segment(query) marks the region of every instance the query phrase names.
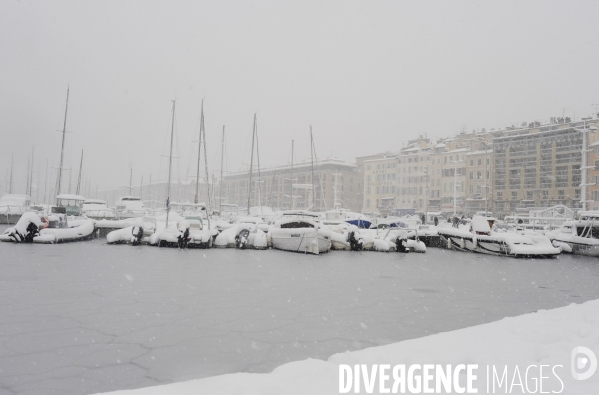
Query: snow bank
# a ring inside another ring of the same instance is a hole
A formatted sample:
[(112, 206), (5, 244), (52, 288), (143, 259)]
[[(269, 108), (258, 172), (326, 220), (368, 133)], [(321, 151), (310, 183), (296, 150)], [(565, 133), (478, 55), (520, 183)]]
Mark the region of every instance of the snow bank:
[[(148, 388), (111, 392), (112, 395), (185, 395), (208, 394), (270, 394), (275, 395), (339, 394), (339, 365), (365, 364), (370, 369), (373, 365), (384, 364), (395, 365), (430, 364), (450, 364), (455, 367), (459, 364), (478, 364), (476, 387), (479, 393), (486, 393), (486, 365), (495, 366), (500, 373), (507, 365), (508, 381), (511, 382), (517, 365), (523, 381), (527, 366), (536, 366), (531, 371), (538, 381), (539, 375), (539, 365), (561, 366), (554, 369), (563, 384), (563, 394), (595, 394), (599, 385), (599, 371), (585, 381), (574, 380), (571, 373), (571, 352), (576, 347), (582, 346), (590, 348), (599, 356), (599, 299), (578, 305), (572, 304), (566, 307), (508, 318), (491, 323), (363, 350), (332, 355), (327, 361), (311, 359), (285, 364), (277, 368), (270, 374), (237, 373)], [(552, 373), (551, 368), (545, 368), (543, 375), (551, 378), (544, 380), (543, 393), (559, 392), (562, 386)], [(510, 393), (523, 393), (517, 385)], [(535, 384), (529, 377), (528, 383), (531, 387)], [(373, 393), (379, 394), (377, 385)], [(495, 393), (507, 393), (498, 389)]]

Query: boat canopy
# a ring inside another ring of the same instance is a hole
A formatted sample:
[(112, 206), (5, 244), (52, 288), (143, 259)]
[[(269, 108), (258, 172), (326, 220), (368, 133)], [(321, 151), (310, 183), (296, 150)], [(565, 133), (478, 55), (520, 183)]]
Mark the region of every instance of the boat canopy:
[(346, 219), (345, 222), (350, 223), (348, 224), (354, 225), (361, 229), (368, 229), (372, 226), (372, 222), (368, 220), (359, 218), (355, 218), (357, 219)]

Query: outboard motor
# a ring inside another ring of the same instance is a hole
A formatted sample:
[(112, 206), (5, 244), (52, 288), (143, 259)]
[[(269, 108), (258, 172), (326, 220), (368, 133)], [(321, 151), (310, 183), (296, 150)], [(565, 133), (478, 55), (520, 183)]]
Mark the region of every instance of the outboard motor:
[(405, 253), (409, 252), (409, 250), (407, 246), (407, 238), (405, 234), (401, 235), (398, 235), (398, 236), (395, 241), (396, 247), (396, 251)]
[(133, 227), (132, 230), (132, 245), (136, 246), (140, 244), (144, 236), (144, 231), (143, 227)]
[(356, 238), (355, 233), (355, 231), (352, 231), (348, 233), (348, 241), (350, 245), (350, 250), (353, 251), (361, 251), (363, 247), (363, 241), (361, 237)]
[(242, 229), (235, 237), (235, 244), (236, 248), (243, 249), (247, 248), (246, 247), (249, 236), (250, 233), (248, 229)]
[(17, 223), (13, 228), (7, 229), (5, 235), (9, 236), (14, 242), (21, 243), (32, 243), (35, 236), (39, 235), (41, 225), (42, 225), (40, 218), (35, 213), (29, 212), (25, 212), (21, 217)]

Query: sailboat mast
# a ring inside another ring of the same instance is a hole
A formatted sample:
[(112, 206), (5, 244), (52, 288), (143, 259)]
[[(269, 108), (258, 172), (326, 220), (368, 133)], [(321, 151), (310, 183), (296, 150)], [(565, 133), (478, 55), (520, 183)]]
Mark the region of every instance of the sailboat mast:
[(81, 177), (82, 171), (83, 153), (83, 148), (82, 150), (80, 164), (80, 166), (77, 185), (76, 195), (79, 195), (80, 191)]
[(12, 194), (13, 175), (13, 167), (14, 157), (15, 156), (11, 155), (11, 166), (10, 177), (9, 190), (9, 194)]
[(208, 229), (210, 229), (210, 220), (209, 209), (212, 205), (211, 203), (210, 190), (210, 182), (208, 169), (207, 156), (206, 138), (205, 133), (205, 128), (203, 112), (202, 113), (201, 124), (201, 128), (204, 145), (205, 170), (205, 174), (207, 185), (207, 193), (206, 212), (206, 216), (208, 224)]
[(222, 216), (222, 196), (223, 174), (224, 153), (225, 133), (225, 125), (223, 125), (222, 137), (221, 148), (221, 155), (220, 176), (220, 180), (219, 184), (220, 188), (219, 195), (219, 211)]
[(291, 185), (290, 197), (291, 201), (290, 208), (293, 209), (294, 209), (293, 187), (293, 174), (294, 154), (294, 140), (292, 140), (291, 160)]
[(172, 159), (173, 142), (174, 130), (175, 104), (175, 100), (173, 100), (172, 114), (171, 137), (170, 145), (169, 162), (168, 180), (167, 189), (166, 210), (167, 208), (166, 221), (166, 228), (168, 228), (169, 217), (170, 207), (170, 191), (171, 181)]
[(310, 126), (311, 156), (311, 173), (312, 193), (312, 210), (314, 211), (316, 210), (315, 201), (315, 194), (314, 173), (314, 148), (313, 141), (312, 126)]
[(256, 153), (257, 157), (258, 175), (258, 185), (259, 187), (258, 198), (260, 210), (261, 215), (264, 216), (263, 211), (261, 198), (263, 197), (261, 196), (262, 190), (262, 184), (260, 168), (259, 151), (259, 141), (257, 131), (257, 124), (256, 127), (255, 133), (256, 141)]
[(32, 197), (32, 192), (33, 176), (34, 158), (34, 146), (32, 147), (31, 166), (30, 171), (30, 175), (29, 180), (30, 178), (29, 187), (29, 191), (28, 196)]
[[(62, 175), (64, 155), (64, 151), (66, 132), (66, 125), (68, 108), (69, 92), (69, 86), (67, 89), (67, 94), (65, 110), (65, 114), (62, 134), (62, 138), (61, 151), (60, 162), (58, 171), (58, 175), (56, 195), (58, 196), (61, 191)], [(58, 201), (55, 202), (58, 204)]]
[(254, 114), (254, 119), (252, 136), (251, 157), (249, 175), (249, 186), (248, 203), (247, 207), (248, 211), (248, 215), (250, 215), (250, 209), (252, 190), (252, 179), (253, 163), (254, 145), (256, 126), (256, 114)]
[(196, 182), (196, 186), (194, 202), (196, 205), (199, 201), (199, 188), (200, 166), (201, 151), (202, 133), (202, 128), (204, 115), (203, 110), (203, 98), (202, 100), (201, 109), (200, 128), (199, 133), (198, 156), (197, 165)]
[(24, 195), (28, 195), (29, 194), (30, 176), (30, 161), (28, 157), (26, 179), (26, 183), (24, 193)]

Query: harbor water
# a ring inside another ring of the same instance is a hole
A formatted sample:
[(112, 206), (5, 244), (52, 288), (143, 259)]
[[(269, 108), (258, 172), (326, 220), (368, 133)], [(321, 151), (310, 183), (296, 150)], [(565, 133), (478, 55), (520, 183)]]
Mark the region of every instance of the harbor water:
[(107, 245), (104, 239), (57, 245), (0, 244), (0, 394), (84, 394), (149, 386), (234, 372), (268, 372), (286, 362), (311, 358), (325, 359), (335, 353), (381, 345), (495, 321), (499, 319), (599, 298), (599, 260), (564, 254), (555, 259), (513, 259), (431, 248), (424, 254), (333, 251), (320, 257), (272, 250), (261, 251), (228, 249), (182, 250), (130, 245)]

